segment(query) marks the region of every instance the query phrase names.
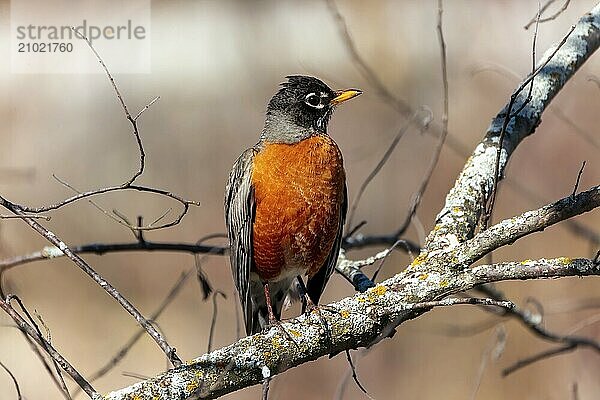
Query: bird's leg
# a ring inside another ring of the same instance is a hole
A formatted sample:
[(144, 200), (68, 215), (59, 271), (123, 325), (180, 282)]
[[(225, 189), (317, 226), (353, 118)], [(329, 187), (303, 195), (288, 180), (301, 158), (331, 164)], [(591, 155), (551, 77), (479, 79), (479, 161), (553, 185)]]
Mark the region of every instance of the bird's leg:
[(286, 337), (298, 348), (299, 348), (297, 343), (288, 331), (287, 332), (281, 323), (274, 314), (272, 306), (268, 282), (263, 282), (264, 293), (268, 311), (269, 322), (269, 326), (276, 326), (282, 333)]
[(306, 287), (302, 278), (298, 274), (297, 279), (299, 286), (300, 296), (302, 300), (302, 312), (309, 314), (313, 311), (316, 311), (320, 321), (324, 327), (328, 339), (331, 343), (332, 338), (328, 323), (321, 312), (321, 307), (315, 304), (312, 300), (308, 294)]
[(270, 292), (269, 289), (268, 282), (264, 282), (263, 284), (264, 292), (265, 297), (268, 311), (269, 323), (269, 325), (274, 325), (279, 324), (279, 322), (274, 314), (271, 302)]

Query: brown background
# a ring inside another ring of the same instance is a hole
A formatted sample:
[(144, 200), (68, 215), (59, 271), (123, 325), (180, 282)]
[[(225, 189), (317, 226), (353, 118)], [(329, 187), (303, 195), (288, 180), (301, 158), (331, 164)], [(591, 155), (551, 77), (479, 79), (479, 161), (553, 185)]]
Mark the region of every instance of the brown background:
[[(159, 94), (162, 99), (143, 116), (140, 125), (147, 154), (147, 169), (140, 182), (201, 201), (177, 227), (147, 234), (148, 239), (190, 243), (209, 233), (223, 232), (222, 198), (226, 177), (236, 156), (256, 141), (263, 122), (265, 104), (285, 75), (295, 73), (318, 75), (335, 87), (360, 87), (366, 94), (336, 111), (329, 130), (344, 152), (351, 199), (405, 120), (382, 101), (353, 65), (324, 2), (177, 1), (152, 3), (152, 74), (115, 75), (128, 104), (134, 111)], [(11, 75), (8, 62), (9, 8), (5, 0), (0, 3), (0, 157), (0, 192), (12, 200), (40, 206), (71, 194), (50, 177), (54, 173), (82, 190), (121, 182), (136, 168), (137, 154), (128, 125), (105, 76), (101, 75)], [(450, 91), (449, 132), (453, 138), (472, 150), (517, 83), (492, 71), (472, 76), (473, 68), (483, 63), (499, 64), (524, 77), (530, 68), (532, 31), (522, 29), (538, 9), (537, 1), (447, 1), (444, 23), (447, 44)], [(473, 393), (483, 360), (496, 336), (493, 329), (471, 336), (453, 337), (450, 329), (489, 320), (490, 316), (473, 307), (436, 310), (401, 326), (394, 338), (378, 345), (356, 364), (362, 382), (376, 399), (468, 399)], [(136, 329), (133, 319), (66, 259), (23, 265), (5, 274), (5, 285), (41, 314), (52, 332), (53, 344), (87, 376), (112, 356)], [(597, 124), (600, 90), (585, 77), (598, 72), (598, 57), (592, 58), (552, 103), (584, 129), (593, 139), (584, 139), (549, 110), (536, 134), (523, 143), (508, 166), (508, 177), (536, 193), (543, 201), (532, 200), (507, 184), (501, 188), (494, 220), (508, 217), (569, 194), (582, 161), (589, 161), (580, 186), (585, 189), (599, 181)], [(359, 50), (390, 90), (414, 106), (429, 105), (439, 123), (442, 104), (439, 53), (435, 30), (436, 2), (430, 1), (341, 1), (339, 5)], [(578, 382), (580, 399), (597, 399), (599, 356), (586, 349), (546, 361), (502, 379), (500, 371), (520, 358), (550, 346), (523, 330), (517, 322), (506, 322), (507, 344), (499, 360), (487, 362), (477, 399), (570, 399), (573, 382)], [(400, 146), (365, 194), (356, 218), (369, 221), (363, 233), (388, 233), (400, 222), (431, 156), (435, 138), (412, 131), (403, 138)], [(131, 253), (84, 257), (147, 315), (153, 311), (182, 271), (192, 268), (191, 255)], [(189, 359), (205, 352), (212, 310), (212, 302), (202, 302), (197, 282), (189, 282), (158, 322), (182, 358)], [(500, 287), (522, 304), (530, 296), (546, 305), (547, 326), (563, 333), (597, 311), (557, 313), (563, 305), (598, 295), (596, 279), (503, 283)], [(270, 399), (332, 398), (348, 367), (343, 354), (301, 366), (274, 379)], [(46, 225), (69, 244), (128, 241), (132, 234), (83, 201), (54, 212)], [(6, 316), (0, 316), (0, 359), (17, 375), (27, 399), (61, 398), (32, 352)], [(595, 249), (560, 225), (525, 239), (495, 254), (496, 261), (562, 256), (589, 256)], [(123, 371), (153, 376), (166, 366), (162, 354), (150, 339), (145, 337), (110, 374), (94, 384), (102, 393), (134, 383), (136, 379), (122, 375)], [(428, 231), (467, 155), (445, 149), (417, 216)], [(214, 256), (203, 265), (214, 285), (230, 296), (220, 304), (214, 346), (223, 346), (235, 340), (234, 307), (228, 261)], [(172, 204), (162, 198), (122, 192), (97, 199), (104, 207), (151, 221)], [(0, 256), (7, 257), (40, 249), (47, 244), (20, 221), (0, 221)], [(561, 38), (571, 24), (592, 7), (594, 1), (576, 1), (556, 21), (540, 25), (538, 55)], [(330, 283), (323, 299), (329, 302), (352, 293), (352, 288), (337, 275)], [(410, 260), (400, 253), (389, 260), (382, 275), (389, 276), (401, 270)], [(0, 372), (0, 399), (14, 398), (14, 390), (8, 377)], [(261, 390), (256, 387), (224, 397), (231, 399), (257, 399)], [(366, 398), (350, 382), (344, 399)], [(597, 212), (578, 218), (591, 228), (599, 223)], [(598, 324), (582, 329), (581, 334), (598, 337)], [(412, 227), (407, 237), (419, 241), (418, 231)], [(352, 254), (356, 258), (378, 251), (371, 249)]]

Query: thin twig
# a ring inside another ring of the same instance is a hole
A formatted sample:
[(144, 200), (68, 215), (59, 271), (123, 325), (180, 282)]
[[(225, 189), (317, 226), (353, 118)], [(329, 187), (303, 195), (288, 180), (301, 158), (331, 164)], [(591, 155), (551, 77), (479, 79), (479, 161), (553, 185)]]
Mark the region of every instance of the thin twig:
[(372, 399), (368, 392), (359, 380), (357, 374), (356, 369), (354, 364), (349, 350), (345, 350), (346, 356), (351, 372), (352, 377), (354, 381), (359, 388), (365, 395), (371, 399)]
[(580, 180), (586, 164), (586, 161), (584, 160), (578, 173), (571, 197), (573, 199), (574, 199), (578, 189), (580, 182)]
[[(105, 375), (121, 362), (131, 349), (144, 334), (146, 330), (140, 327), (131, 337), (115, 354), (106, 364), (90, 376), (89, 381), (93, 382)], [(160, 316), (167, 307), (176, 297), (192, 274), (193, 270), (189, 270), (188, 272), (182, 274), (178, 279), (157, 308), (150, 316), (149, 320), (156, 321)], [(77, 395), (76, 391), (73, 396)]]
[[(567, 116), (560, 106), (550, 104), (548, 107), (552, 114), (571, 128), (579, 136), (596, 149), (600, 149), (600, 145), (595, 137), (587, 132), (587, 131), (577, 124), (577, 122)], [(480, 73), (490, 71), (505, 77), (511, 81), (511, 82), (518, 81), (520, 78), (518, 74), (504, 65), (492, 63), (482, 63), (474, 66), (471, 71), (471, 75), (474, 76)], [(525, 196), (526, 198), (531, 197), (528, 192), (522, 187), (509, 179), (506, 182), (515, 187), (517, 193)]]
[(19, 329), (18, 326), (13, 326), (19, 330), (19, 331), (30, 346), (31, 350), (42, 364), (45, 370), (50, 377), (52, 381), (56, 387), (66, 400), (70, 400), (69, 394), (64, 391), (61, 383), (56, 376), (46, 358), (42, 353), (39, 348), (35, 341), (25, 332)]
[[(130, 224), (118, 214), (114, 212), (109, 212), (92, 199), (87, 201), (105, 215), (120, 224), (132, 230), (138, 231), (145, 230), (158, 230), (177, 225), (187, 213), (190, 205), (199, 206), (200, 202), (186, 200), (179, 196), (167, 191), (150, 187), (136, 186), (131, 184), (115, 186), (84, 192), (79, 191), (71, 184), (53, 174), (53, 178), (63, 185), (78, 194), (50, 206), (35, 208), (18, 205), (25, 211), (34, 212), (34, 213), (56, 209), (73, 202), (100, 194), (117, 191), (132, 190), (157, 194), (170, 198), (177, 201), (182, 205), (182, 209), (177, 216), (170, 222), (155, 226), (151, 224), (147, 226), (139, 226)], [(115, 218), (112, 214), (116, 214), (119, 218)], [(158, 220), (162, 219), (165, 216), (160, 216)]]
[(481, 385), (482, 380), (490, 360), (497, 360), (504, 349), (506, 342), (506, 331), (503, 325), (500, 325), (493, 334), (491, 340), (482, 353), (481, 360), (477, 373), (472, 393), (471, 392), (470, 400), (475, 400)]
[[(25, 222), (48, 241), (57, 247), (74, 263), (97, 283), (104, 290), (120, 304), (139, 324), (145, 328), (148, 333), (155, 341), (175, 366), (179, 366), (182, 362), (176, 354), (175, 349), (171, 347), (158, 331), (148, 322), (131, 302), (124, 297), (119, 291), (100, 275), (87, 263), (78, 255), (73, 252), (68, 246), (53, 233), (41, 225), (34, 219), (24, 217), (23, 220)], [(23, 215), (23, 211), (16, 206), (0, 196), (0, 204), (12, 212), (17, 215)]]
[(265, 377), (263, 381), (262, 388), (262, 400), (268, 400), (268, 396), (270, 383), (271, 379), (270, 377)]
[(22, 396), (18, 382), (15, 376), (14, 375), (7, 366), (0, 361), (0, 365), (10, 377), (12, 380), (17, 394), (17, 398), (18, 400), (22, 400)]
[[(60, 183), (75, 191), (77, 194), (61, 201), (50, 205), (38, 207), (31, 207), (14, 203), (11, 203), (16, 206), (24, 213), (38, 214), (44, 212), (57, 209), (79, 200), (110, 192), (126, 190), (133, 190), (152, 193), (167, 197), (177, 201), (183, 206), (178, 215), (171, 221), (157, 226), (139, 227), (127, 226), (131, 229), (144, 230), (155, 230), (177, 225), (187, 213), (191, 205), (199, 206), (199, 202), (186, 200), (179, 196), (167, 191), (143, 186), (134, 185), (135, 180), (144, 173), (145, 163), (145, 153), (141, 138), (137, 124), (138, 118), (153, 104), (158, 100), (158, 96), (154, 98), (139, 111), (135, 118), (131, 116), (127, 106), (113, 76), (105, 63), (86, 36), (73, 27), (70, 27), (76, 36), (85, 41), (97, 59), (107, 76), (126, 117), (132, 127), (132, 132), (135, 138), (138, 149), (139, 157), (139, 166), (132, 176), (120, 185), (112, 186), (85, 192), (78, 192), (74, 187), (63, 180), (56, 178)], [(93, 200), (88, 201), (98, 208), (106, 215), (118, 221), (109, 213), (98, 205)], [(16, 216), (12, 218), (23, 218)]]
[(137, 126), (137, 118), (149, 107), (158, 100), (157, 96), (142, 109), (134, 119), (132, 117), (116, 83), (115, 80), (104, 61), (97, 51), (96, 51), (91, 42), (85, 35), (85, 34), (78, 31), (75, 27), (71, 27), (71, 29), (80, 39), (84, 40), (100, 64), (107, 76), (111, 84), (119, 102), (123, 110), (127, 120), (131, 123), (134, 137), (135, 137), (139, 153), (139, 167), (132, 177), (123, 184), (124, 186), (128, 186), (134, 183), (135, 180), (143, 173), (145, 165), (145, 153), (139, 132)]
[(502, 127), (499, 136), (496, 158), (494, 169), (494, 182), (486, 211), (483, 213), (481, 226), (485, 228), (488, 224), (492, 212), (494, 207), (498, 184), (500, 179), (500, 165), (504, 139), (510, 119), (511, 119), (517, 116), (511, 112), (517, 98), (526, 86), (533, 82), (533, 81), (540, 71), (552, 60), (554, 56), (562, 47), (575, 29), (576, 25), (573, 25), (553, 51), (542, 64), (537, 67), (521, 84), (511, 95), (509, 103), (506, 109)]
[(217, 296), (219, 295), (223, 297), (223, 299), (227, 299), (227, 296), (221, 291), (218, 290), (213, 293), (212, 301), (213, 309), (210, 327), (208, 342), (207, 348), (208, 348), (207, 352), (211, 353), (212, 348), (218, 312)]
[(438, 162), (448, 134), (449, 104), (449, 93), (447, 73), (447, 64), (446, 45), (444, 37), (442, 24), (443, 20), (443, 0), (438, 0), (437, 24), (436, 27), (440, 53), (441, 72), (443, 88), (442, 92), (443, 102), (443, 110), (441, 118), (442, 125), (441, 132), (428, 168), (425, 173), (417, 190), (413, 196), (410, 207), (405, 220), (396, 233), (398, 237), (407, 229), (419, 206), (423, 195), (427, 188)]
[[(228, 248), (224, 246), (216, 246), (204, 245), (197, 243), (157, 242), (144, 240), (144, 242), (116, 243), (94, 243), (70, 247), (72, 252), (78, 254), (92, 254), (101, 255), (118, 252), (144, 251), (186, 252), (192, 254), (225, 255)], [(58, 247), (50, 246), (39, 251), (2, 260), (0, 260), (0, 273), (17, 266), (28, 263), (43, 260), (64, 257), (65, 255)], [(347, 239), (342, 248), (347, 250), (386, 245), (391, 247), (397, 240), (392, 235), (386, 236), (371, 235), (367, 236), (360, 235)], [(419, 245), (404, 239), (402, 248), (408, 252), (417, 253), (420, 251)], [(220, 234), (213, 237), (221, 237)], [(207, 240), (204, 237), (202, 241)]]
[(516, 116), (530, 101), (535, 77), (537, 73), (535, 68), (536, 62), (536, 49), (539, 21), (541, 13), (541, 9), (538, 2), (538, 12), (536, 15), (536, 20), (535, 29), (532, 42), (532, 63), (530, 76), (532, 77), (529, 83), (529, 91), (526, 99), (515, 113), (512, 115), (512, 108), (518, 94), (522, 91), (525, 86), (521, 85), (518, 90), (518, 92), (514, 92), (511, 96), (509, 105), (498, 140), (498, 146), (496, 150), (496, 156), (494, 168), (494, 181), (491, 194), (481, 220), (481, 230), (487, 229), (490, 220), (494, 209), (498, 188), (501, 156), (508, 123), (511, 117)]
[[(26, 214), (25, 217), (27, 217), (37, 219), (43, 219), (47, 221), (51, 221), (51, 217), (46, 215)], [(12, 215), (0, 215), (0, 219), (18, 219), (23, 218), (22, 216)]]
[[(9, 295), (6, 299), (7, 304), (12, 307), (10, 302), (13, 300), (17, 302), (22, 311), (26, 316), (29, 322), (36, 332), (39, 337), (43, 338), (42, 332), (40, 330), (37, 324), (19, 297), (15, 295)], [(67, 399), (71, 400), (72, 398), (69, 391), (67, 387), (60, 367), (57, 361), (54, 357), (51, 357), (56, 373), (60, 387), (64, 394)], [(50, 351), (43, 343), (47, 343), (52, 344), (51, 337), (49, 329), (43, 321), (40, 316), (36, 314), (42, 323), (47, 333), (46, 341), (42, 342), (42, 346), (42, 347), (47, 354), (50, 354)]]
[(32, 339), (45, 350), (58, 365), (73, 378), (73, 379), (86, 393), (91, 399), (97, 399), (101, 397), (94, 389), (66, 359), (49, 343), (36, 331), (36, 329), (26, 322), (21, 316), (8, 302), (3, 299), (0, 299), (0, 306), (13, 320), (21, 331)]
[[(421, 109), (416, 111), (410, 119), (399, 130), (394, 138), (389, 145), (379, 161), (373, 169), (364, 180), (361, 184), (353, 201), (349, 214), (346, 226), (349, 228), (353, 225), (356, 210), (367, 187), (378, 174), (389, 159), (396, 148), (400, 140), (412, 125), (419, 117)], [(346, 236), (350, 236), (359, 228), (353, 228)], [(363, 226), (360, 223), (357, 227)]]
[[(403, 240), (399, 240), (394, 243), (391, 248), (389, 248), (385, 255), (381, 260), (376, 270), (373, 274), (371, 278), (371, 281), (375, 282), (377, 278), (378, 275), (382, 269), (383, 266), (388, 257), (396, 247), (404, 242)], [(412, 255), (411, 253), (411, 257), (412, 259)]]
[[(535, 314), (516, 306), (509, 308), (504, 308), (505, 314), (514, 317), (533, 333), (545, 340), (563, 344), (561, 347), (542, 352), (519, 361), (502, 372), (504, 376), (508, 375), (519, 369), (541, 360), (569, 351), (571, 351), (581, 346), (589, 347), (600, 353), (600, 343), (588, 338), (569, 335), (561, 335), (550, 331), (545, 328), (541, 316), (543, 312), (539, 303), (531, 300), (529, 302), (535, 304), (538, 309), (539, 314)], [(498, 294), (497, 297), (501, 301), (506, 300), (502, 294)]]
[(556, 0), (548, 0), (544, 5), (540, 5), (538, 1), (538, 11), (535, 15), (524, 27), (525, 30), (529, 29), (529, 28), (532, 24), (536, 24), (536, 25), (540, 23), (540, 15), (546, 11)]
[[(560, 9), (553, 14), (551, 16), (539, 19), (538, 23), (543, 23), (551, 21), (556, 19), (561, 14), (566, 10), (569, 5), (571, 0), (566, 0), (563, 4)], [(548, 0), (546, 4), (540, 8), (540, 12), (543, 13), (550, 5), (557, 0)], [(523, 28), (527, 30), (532, 24), (536, 22), (536, 17), (535, 17), (527, 23)]]
[[(355, 363), (368, 354), (372, 348), (366, 348), (360, 350), (356, 352), (358, 357), (354, 360), (352, 365), (347, 370), (342, 377), (339, 382), (336, 389), (335, 393), (333, 397), (334, 400), (340, 400), (344, 399), (345, 390), (347, 386), (350, 381), (350, 379), (355, 372), (355, 368), (354, 367)], [(373, 398), (365, 392), (363, 392), (371, 399)], [(346, 351), (348, 358), (348, 351)]]
[(356, 67), (363, 76), (375, 89), (380, 96), (387, 102), (391, 104), (404, 115), (409, 115), (413, 113), (409, 105), (392, 94), (377, 76), (375, 72), (360, 55), (351, 36), (345, 19), (339, 10), (334, 0), (326, 0), (328, 9), (338, 28), (338, 31), (352, 59), (355, 61), (352, 65)]
[[(78, 254), (92, 254), (101, 255), (118, 252), (141, 251), (145, 251), (186, 252), (192, 254), (205, 254), (224, 255), (228, 248), (221, 246), (211, 246), (193, 243), (176, 243), (147, 241), (139, 242), (127, 243), (94, 243), (71, 247), (72, 252)], [(39, 251), (24, 255), (6, 259), (0, 261), (0, 273), (19, 265), (42, 260), (64, 257), (65, 255), (58, 247), (50, 246)]]
[(503, 369), (502, 374), (505, 377), (515, 372), (536, 362), (569, 352), (574, 351), (579, 345), (575, 343), (573, 343), (563, 346), (562, 346), (538, 353), (530, 357), (525, 358), (518, 361), (509, 367)]

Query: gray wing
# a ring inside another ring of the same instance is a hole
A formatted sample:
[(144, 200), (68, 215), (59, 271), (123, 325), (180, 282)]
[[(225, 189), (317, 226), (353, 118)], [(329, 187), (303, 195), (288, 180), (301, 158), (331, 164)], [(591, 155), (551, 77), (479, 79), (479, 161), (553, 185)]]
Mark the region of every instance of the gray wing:
[(335, 269), (339, 255), (343, 234), (348, 204), (347, 199), (347, 188), (345, 182), (344, 184), (342, 204), (340, 214), (337, 234), (331, 251), (321, 269), (311, 278), (307, 281), (307, 293), (314, 304), (318, 304), (319, 299), (330, 277)]
[(230, 258), (232, 273), (242, 306), (246, 323), (252, 316), (252, 303), (250, 297), (250, 271), (253, 263), (252, 244), (252, 234), (255, 211), (254, 191), (251, 183), (252, 169), (252, 163), (255, 152), (255, 148), (250, 148), (240, 155), (234, 165), (227, 182), (225, 198), (225, 217), (230, 245)]

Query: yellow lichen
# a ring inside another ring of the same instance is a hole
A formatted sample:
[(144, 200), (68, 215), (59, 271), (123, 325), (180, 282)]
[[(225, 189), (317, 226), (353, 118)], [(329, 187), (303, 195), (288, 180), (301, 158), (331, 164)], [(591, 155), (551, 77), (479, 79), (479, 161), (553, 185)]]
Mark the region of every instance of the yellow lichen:
[(388, 289), (384, 286), (382, 285), (378, 285), (371, 289), (371, 292), (375, 293), (376, 295), (381, 296), (385, 294), (387, 290)]
[(572, 263), (572, 259), (567, 257), (561, 257), (557, 259), (564, 265), (570, 264)]
[(348, 318), (350, 314), (350, 312), (349, 311), (344, 309), (339, 312), (342, 318)]
[(193, 380), (186, 385), (186, 390), (188, 393), (192, 393), (196, 391), (197, 390), (199, 386), (199, 382), (195, 380)]
[(296, 337), (300, 337), (301, 335), (301, 333), (297, 331), (292, 329), (288, 329), (288, 332), (292, 335)]
[(274, 336), (271, 341), (273, 348), (279, 348), (280, 346), (280, 341), (278, 336)]
[(415, 258), (411, 264), (411, 266), (416, 266), (420, 265), (427, 260), (426, 254), (422, 254)]
[(419, 276), (419, 280), (424, 280), (428, 278), (429, 274), (428, 273), (424, 273)]
[(522, 265), (525, 265), (531, 262), (533, 260), (527, 259), (519, 263)]
[(443, 288), (447, 287), (449, 284), (450, 283), (446, 280), (441, 280), (439, 284), (440, 287)]

